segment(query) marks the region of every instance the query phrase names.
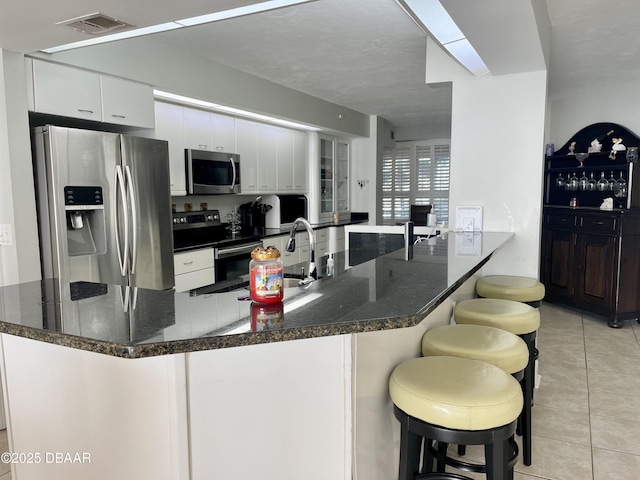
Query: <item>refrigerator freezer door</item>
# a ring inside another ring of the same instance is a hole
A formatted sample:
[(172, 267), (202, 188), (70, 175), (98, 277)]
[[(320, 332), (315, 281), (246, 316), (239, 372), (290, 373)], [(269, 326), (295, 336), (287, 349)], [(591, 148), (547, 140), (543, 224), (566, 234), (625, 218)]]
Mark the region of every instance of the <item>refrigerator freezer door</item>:
[(166, 141), (122, 135), (121, 140), (122, 159), (129, 200), (132, 225), (130, 237), (130, 286), (158, 290), (170, 289), (174, 286), (173, 238), (169, 172), (168, 145)]
[[(43, 268), (44, 278), (64, 278), (70, 281), (82, 281), (121, 284), (123, 280), (116, 254), (115, 211), (115, 169), (120, 160), (119, 136), (115, 134), (51, 126), (36, 129), (36, 159)], [(69, 194), (64, 187), (74, 187), (78, 190), (90, 187), (101, 189), (102, 205), (95, 207), (80, 204), (77, 211), (72, 205), (65, 205), (65, 199)], [(77, 222), (77, 217), (82, 218), (82, 222)]]

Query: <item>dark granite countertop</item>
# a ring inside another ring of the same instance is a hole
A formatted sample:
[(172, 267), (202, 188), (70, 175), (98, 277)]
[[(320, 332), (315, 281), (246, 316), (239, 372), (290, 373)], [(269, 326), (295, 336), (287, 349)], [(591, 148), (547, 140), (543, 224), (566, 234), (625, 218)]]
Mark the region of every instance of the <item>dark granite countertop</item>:
[[(446, 238), (438, 237), (415, 246), (413, 260), (404, 261), (404, 250), (393, 252), (345, 270), (346, 254), (335, 255), (334, 275), (326, 276), (326, 264), (322, 264), (320, 270), (323, 276), (304, 291), (295, 285), (286, 287), (283, 302), (274, 306), (262, 307), (244, 299), (249, 293), (246, 288), (217, 292), (205, 289), (181, 293), (128, 288), (112, 285), (58, 283), (51, 280), (19, 284), (0, 288), (0, 332), (69, 347), (126, 358), (135, 358), (326, 336), (415, 326), (459, 286), (483, 265), (512, 237), (513, 233), (449, 233)], [(299, 271), (299, 267), (287, 267), (285, 274)]]

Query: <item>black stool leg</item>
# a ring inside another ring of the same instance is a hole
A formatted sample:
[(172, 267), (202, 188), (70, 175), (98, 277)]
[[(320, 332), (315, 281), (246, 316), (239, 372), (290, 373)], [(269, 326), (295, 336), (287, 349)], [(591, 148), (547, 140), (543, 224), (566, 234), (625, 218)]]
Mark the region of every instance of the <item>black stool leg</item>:
[(399, 480), (412, 480), (418, 473), (420, 457), (420, 449), (421, 437), (416, 433), (409, 430), (408, 422), (401, 421), (401, 428), (400, 449), (399, 470)]
[(531, 408), (533, 404), (533, 394), (535, 386), (535, 361), (538, 355), (535, 345), (536, 332), (532, 332), (522, 336), (529, 349), (529, 363), (525, 369), (524, 373), (524, 377), (521, 383), (523, 391), (524, 402), (523, 411), (520, 420), (520, 429), (523, 440), (523, 463), (529, 467), (532, 462), (532, 448), (531, 441), (532, 429)]

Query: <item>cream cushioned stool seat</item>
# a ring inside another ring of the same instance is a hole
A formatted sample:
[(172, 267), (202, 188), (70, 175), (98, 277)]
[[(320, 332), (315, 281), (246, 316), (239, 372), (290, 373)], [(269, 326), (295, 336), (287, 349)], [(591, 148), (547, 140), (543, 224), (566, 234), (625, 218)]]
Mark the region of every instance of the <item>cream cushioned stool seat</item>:
[[(520, 381), (524, 380), (524, 370), (529, 362), (529, 351), (527, 345), (519, 336), (502, 329), (480, 325), (466, 324), (460, 324), (435, 327), (427, 331), (422, 337), (422, 353), (425, 357), (442, 355), (469, 358), (486, 362), (496, 366)], [(531, 403), (525, 403), (520, 416), (520, 424), (522, 428), (523, 444), (523, 450), (531, 452)], [(464, 455), (464, 446), (460, 445), (458, 449), (459, 454)], [(521, 382), (523, 394), (526, 398), (525, 383)]]
[[(523, 398), (520, 385), (513, 377), (494, 365), (466, 358), (442, 356), (413, 358), (397, 366), (392, 373), (389, 382), (390, 395), (394, 405), (394, 412), (401, 424), (401, 436), (399, 480), (410, 480), (418, 474), (420, 461), (420, 441), (424, 437), (426, 450), (432, 441), (468, 445), (485, 445), (487, 480), (502, 480), (510, 477), (515, 460), (510, 461), (511, 448), (509, 440), (513, 437), (517, 419), (523, 407)], [(432, 473), (433, 462), (431, 458), (423, 463), (422, 473)], [(448, 478), (444, 475), (438, 474), (438, 478)]]
[(537, 308), (545, 295), (545, 286), (536, 279), (528, 277), (501, 275), (496, 275), (492, 276), (486, 276), (478, 279), (475, 286), (478, 297), (511, 300), (521, 302), (530, 303)]
[[(535, 361), (538, 355), (535, 343), (537, 334), (540, 324), (540, 313), (537, 309), (527, 304), (511, 300), (482, 298), (477, 298), (459, 302), (454, 309), (454, 317), (456, 324), (469, 324), (486, 326), (498, 328), (520, 336), (525, 342), (529, 351), (529, 362), (524, 372), (523, 387), (526, 403), (530, 405), (533, 401), (534, 385)], [(531, 444), (523, 444), (523, 463), (531, 466)], [(531, 425), (522, 424), (523, 435), (531, 431)], [(530, 417), (522, 420), (530, 421)]]

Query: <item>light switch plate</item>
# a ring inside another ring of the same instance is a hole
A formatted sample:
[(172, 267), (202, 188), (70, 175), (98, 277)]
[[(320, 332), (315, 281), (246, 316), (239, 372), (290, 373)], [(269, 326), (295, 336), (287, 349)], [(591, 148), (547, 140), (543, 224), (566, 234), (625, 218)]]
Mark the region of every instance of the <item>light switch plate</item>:
[(0, 224), (0, 245), (3, 245), (10, 246), (13, 244), (12, 237), (11, 225), (9, 224)]

